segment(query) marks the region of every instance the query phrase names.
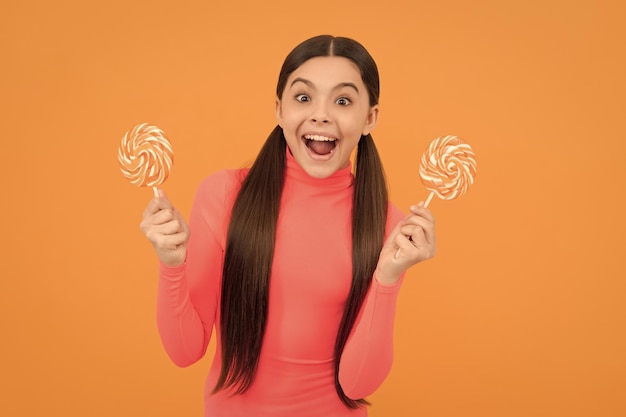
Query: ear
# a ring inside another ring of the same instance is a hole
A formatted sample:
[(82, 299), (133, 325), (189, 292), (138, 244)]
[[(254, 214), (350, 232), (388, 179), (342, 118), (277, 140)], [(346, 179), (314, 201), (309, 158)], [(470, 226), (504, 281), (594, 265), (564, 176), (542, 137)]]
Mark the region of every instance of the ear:
[(375, 127), (377, 123), (378, 117), (379, 108), (378, 105), (373, 105), (370, 109), (362, 131), (362, 135), (365, 136), (371, 133), (371, 132)]
[(275, 107), (275, 115), (278, 125), (282, 127), (282, 109), (281, 102), (279, 98), (276, 98)]

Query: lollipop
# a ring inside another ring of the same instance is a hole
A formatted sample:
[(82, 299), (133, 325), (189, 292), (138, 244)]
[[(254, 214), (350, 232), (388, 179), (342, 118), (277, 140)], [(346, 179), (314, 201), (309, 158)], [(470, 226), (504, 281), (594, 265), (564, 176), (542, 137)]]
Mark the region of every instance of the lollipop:
[(431, 191), (424, 205), (426, 208), (435, 195), (444, 200), (453, 200), (464, 194), (473, 183), (476, 172), (476, 159), (471, 147), (456, 136), (445, 136), (433, 140), (422, 156), (419, 172), (422, 183)]
[[(422, 156), (419, 171), (422, 183), (431, 191), (425, 202), (424, 207), (429, 205), (434, 195), (444, 200), (453, 200), (464, 194), (473, 183), (476, 172), (476, 159), (471, 147), (456, 136), (445, 136), (433, 140)], [(396, 259), (401, 251), (399, 247), (395, 255)]]
[(118, 151), (118, 158), (122, 173), (131, 183), (141, 187), (152, 187), (155, 196), (159, 196), (157, 186), (162, 184), (168, 177), (173, 161), (173, 150), (171, 144), (164, 134), (162, 130), (157, 127), (145, 123), (136, 125), (131, 131), (125, 133)]

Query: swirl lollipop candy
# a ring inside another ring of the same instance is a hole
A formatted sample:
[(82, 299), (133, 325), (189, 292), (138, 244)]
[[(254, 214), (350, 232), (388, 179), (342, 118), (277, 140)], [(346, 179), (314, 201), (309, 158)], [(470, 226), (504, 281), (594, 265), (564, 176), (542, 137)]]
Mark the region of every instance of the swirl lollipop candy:
[(157, 127), (144, 123), (136, 125), (131, 131), (126, 132), (121, 142), (118, 152), (118, 160), (120, 164), (122, 173), (131, 183), (141, 187), (152, 187), (155, 196), (159, 196), (157, 186), (161, 185), (169, 175), (173, 161), (173, 150), (171, 144), (164, 134), (162, 130)]
[(445, 136), (433, 140), (422, 156), (419, 172), (422, 183), (431, 191), (424, 205), (426, 208), (435, 195), (444, 200), (453, 200), (464, 194), (473, 183), (476, 172), (476, 159), (471, 147), (456, 136)]
[[(455, 199), (464, 194), (473, 183), (476, 172), (476, 159), (471, 147), (456, 136), (445, 136), (433, 140), (423, 154), (421, 159), (419, 172), (422, 183), (431, 191), (425, 202), (424, 207), (429, 205), (434, 195), (445, 200)], [(399, 248), (394, 256), (398, 257), (400, 250)]]

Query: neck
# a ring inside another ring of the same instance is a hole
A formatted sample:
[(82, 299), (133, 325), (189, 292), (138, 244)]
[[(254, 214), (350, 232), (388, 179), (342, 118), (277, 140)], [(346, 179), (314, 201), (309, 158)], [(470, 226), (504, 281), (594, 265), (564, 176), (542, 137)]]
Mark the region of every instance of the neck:
[(316, 187), (323, 187), (329, 189), (344, 189), (352, 186), (354, 179), (352, 172), (352, 166), (351, 162), (345, 167), (324, 178), (318, 178), (310, 176), (299, 164), (295, 159), (287, 147), (286, 158), (286, 180), (293, 180), (301, 184)]

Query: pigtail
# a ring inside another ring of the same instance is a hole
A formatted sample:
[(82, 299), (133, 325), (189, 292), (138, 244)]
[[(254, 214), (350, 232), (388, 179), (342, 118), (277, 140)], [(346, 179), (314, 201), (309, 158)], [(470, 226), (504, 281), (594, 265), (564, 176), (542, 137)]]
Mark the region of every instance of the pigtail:
[(286, 144), (281, 128), (277, 126), (271, 133), (243, 182), (234, 204), (226, 242), (221, 300), (221, 340), (222, 362), (221, 372), (213, 392), (232, 387), (236, 395), (245, 392), (251, 384), (257, 369), (267, 320), (269, 291), (269, 281), (274, 252), (278, 214), (284, 181), (286, 158)]
[(388, 194), (383, 167), (371, 135), (360, 137), (355, 164), (356, 168), (352, 214), (352, 283), (346, 306), (336, 339), (334, 357), (335, 375), (335, 384), (336, 390), (342, 402), (352, 410), (369, 404), (365, 399), (351, 399), (346, 396), (339, 382), (339, 367), (342, 354), (349, 336), (369, 289), (378, 261), (384, 238), (388, 207)]

